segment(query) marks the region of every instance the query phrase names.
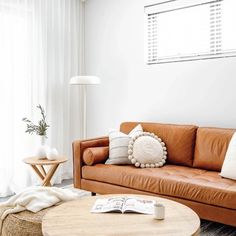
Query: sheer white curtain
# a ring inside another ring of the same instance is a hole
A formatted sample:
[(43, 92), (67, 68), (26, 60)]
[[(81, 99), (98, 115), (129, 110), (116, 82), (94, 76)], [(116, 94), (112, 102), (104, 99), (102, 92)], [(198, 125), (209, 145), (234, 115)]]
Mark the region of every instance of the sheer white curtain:
[(64, 178), (70, 178), (72, 175), (71, 156), (70, 105), (69, 80), (71, 76), (79, 73), (80, 45), (80, 0), (0, 0), (0, 110), (1, 108), (0, 119), (1, 128), (0, 137), (0, 197), (11, 194), (29, 185), (36, 183), (37, 179), (29, 167), (22, 163), (23, 158), (32, 155), (39, 141), (37, 136), (30, 136), (24, 133), (25, 127), (21, 119), (26, 116), (34, 121), (38, 120), (38, 112), (36, 107), (39, 103), (46, 108), (47, 119), (50, 126), (47, 143), (52, 147), (55, 147), (62, 153), (68, 156), (70, 160), (66, 165), (57, 172), (56, 182), (60, 182)]

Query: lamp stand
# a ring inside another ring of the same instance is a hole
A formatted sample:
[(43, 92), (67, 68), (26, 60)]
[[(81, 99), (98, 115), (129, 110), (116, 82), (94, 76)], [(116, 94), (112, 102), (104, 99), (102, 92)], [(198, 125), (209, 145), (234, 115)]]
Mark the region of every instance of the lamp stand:
[(87, 137), (87, 121), (86, 123), (87, 115), (87, 107), (86, 109), (87, 104), (87, 100), (86, 95), (87, 97), (86, 91), (87, 93), (86, 88), (87, 90), (86, 85), (82, 85), (83, 97), (83, 139), (86, 139)]
[(85, 86), (89, 85), (93, 85), (100, 84), (100, 78), (99, 78), (95, 76), (73, 76), (70, 80), (70, 84), (73, 85), (79, 85), (80, 87), (80, 91), (82, 95), (79, 98), (84, 101), (81, 101), (82, 104), (83, 102), (83, 108), (81, 109), (80, 107), (80, 111), (84, 110), (83, 111), (83, 115), (79, 117), (82, 121), (81, 123), (83, 129), (81, 133), (80, 131), (80, 136), (82, 132), (82, 138), (85, 139), (87, 138), (87, 108), (86, 110), (87, 104), (87, 87)]

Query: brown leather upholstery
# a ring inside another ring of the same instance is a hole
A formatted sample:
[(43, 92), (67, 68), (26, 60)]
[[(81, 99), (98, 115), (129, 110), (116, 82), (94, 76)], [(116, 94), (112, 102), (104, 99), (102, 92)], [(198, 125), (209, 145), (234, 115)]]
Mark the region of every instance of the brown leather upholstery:
[(221, 171), (221, 170), (227, 149), (232, 136), (235, 131), (235, 130), (231, 129), (209, 128), (198, 128), (196, 142), (194, 158), (194, 162), (193, 166), (199, 168), (205, 169), (208, 170)]
[[(194, 153), (197, 126), (192, 126), (170, 125), (151, 123), (141, 123), (145, 131), (156, 133), (161, 138), (165, 141), (168, 149), (168, 164), (161, 168), (152, 168), (142, 169), (131, 166), (121, 166), (98, 164), (91, 166), (85, 165), (83, 158), (84, 151), (89, 148), (100, 147), (106, 147), (108, 150), (109, 142), (108, 137), (97, 138), (92, 140), (76, 141), (73, 143), (74, 179), (74, 186), (83, 189), (103, 194), (108, 193), (136, 193), (154, 195), (158, 195), (181, 202), (196, 211), (201, 218), (236, 226), (236, 181), (220, 177), (219, 174), (229, 142), (235, 130), (227, 129), (205, 128), (199, 128), (197, 134), (196, 147)], [(137, 125), (137, 122), (126, 122), (121, 125), (121, 131), (127, 133)], [(99, 159), (102, 155), (98, 158), (94, 158), (94, 163), (99, 163), (104, 161), (104, 159)], [(92, 165), (93, 161), (89, 160), (87, 163)]]
[(105, 147), (98, 147), (88, 148), (84, 150), (83, 155), (83, 162), (87, 165), (93, 165), (98, 163), (102, 163), (108, 158), (109, 152), (109, 147), (107, 146)]
[(161, 168), (148, 168), (142, 169), (131, 166), (121, 166), (98, 164), (94, 166), (84, 166), (82, 169), (82, 175), (83, 179), (94, 180), (102, 182), (130, 188), (138, 190), (142, 190), (153, 193), (185, 199), (217, 206), (224, 207), (231, 209), (236, 209), (236, 181), (221, 178), (217, 172), (209, 171), (188, 167), (172, 165), (167, 165)]
[(154, 133), (162, 139), (165, 143), (167, 147), (168, 154), (167, 163), (188, 166), (192, 166), (194, 150), (196, 132), (197, 128), (196, 126), (188, 125), (176, 125), (164, 124), (154, 123), (126, 122), (122, 123), (120, 128), (123, 133), (129, 133), (137, 124), (141, 124), (144, 130), (145, 131)]
[(93, 147), (99, 147), (108, 146), (109, 144), (109, 138), (107, 137), (102, 137), (98, 138), (85, 140), (80, 140), (74, 141), (72, 145), (73, 153), (73, 173), (74, 179), (73, 177), (74, 185), (75, 187), (80, 188), (81, 186), (81, 180), (82, 172), (81, 174), (82, 166), (83, 166), (82, 159), (83, 153), (86, 148)]
[(81, 185), (82, 189), (92, 192), (94, 192), (102, 194), (142, 194), (158, 196), (167, 198), (168, 199), (176, 201), (185, 205), (191, 208), (203, 219), (209, 220), (231, 225), (236, 227), (236, 211), (231, 209), (211, 205), (197, 202), (189, 200), (178, 198), (171, 196), (160, 195), (158, 194), (152, 193), (142, 190), (142, 191), (129, 188), (112, 184), (101, 182), (90, 180), (82, 179)]

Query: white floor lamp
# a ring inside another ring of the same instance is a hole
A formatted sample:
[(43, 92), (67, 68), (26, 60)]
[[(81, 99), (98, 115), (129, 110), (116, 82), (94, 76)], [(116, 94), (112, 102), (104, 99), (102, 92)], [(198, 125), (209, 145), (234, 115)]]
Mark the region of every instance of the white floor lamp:
[(86, 99), (86, 86), (89, 85), (93, 85), (100, 84), (100, 78), (99, 78), (95, 76), (75, 76), (70, 79), (70, 85), (77, 85), (82, 86), (83, 96), (83, 138), (86, 139), (87, 137), (87, 128), (86, 119), (87, 113), (86, 108), (87, 104)]

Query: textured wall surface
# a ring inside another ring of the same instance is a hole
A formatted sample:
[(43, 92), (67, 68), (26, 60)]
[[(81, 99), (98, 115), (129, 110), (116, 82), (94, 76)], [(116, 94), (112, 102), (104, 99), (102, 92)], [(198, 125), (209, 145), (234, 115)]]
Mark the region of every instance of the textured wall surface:
[(236, 127), (236, 111), (235, 107), (236, 95), (235, 91), (236, 83), (236, 58), (216, 59), (197, 61), (171, 63), (147, 66), (144, 62), (144, 7), (147, 2), (143, 0), (86, 0), (85, 21), (85, 69), (87, 74), (100, 76), (102, 84), (98, 86), (91, 86), (88, 90), (88, 137), (107, 134), (108, 128), (117, 128), (122, 121), (155, 121), (167, 123), (175, 123), (196, 124), (202, 126)]

